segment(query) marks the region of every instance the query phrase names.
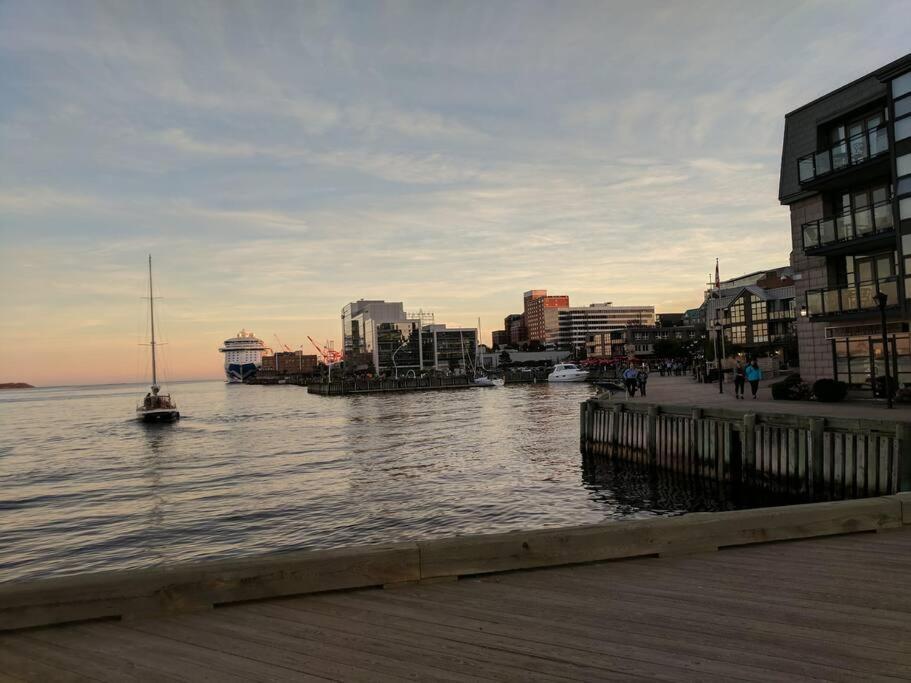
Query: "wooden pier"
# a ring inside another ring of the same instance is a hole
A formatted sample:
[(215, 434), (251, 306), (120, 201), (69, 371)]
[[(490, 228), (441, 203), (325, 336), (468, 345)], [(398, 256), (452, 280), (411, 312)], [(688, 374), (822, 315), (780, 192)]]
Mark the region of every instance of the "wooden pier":
[(475, 385), (471, 384), (467, 376), (452, 376), (448, 377), (432, 377), (389, 379), (355, 379), (327, 382), (312, 382), (306, 385), (308, 393), (326, 396), (331, 396), (359, 394), (428, 391), (479, 388)]
[[(444, 681), (509, 680), (908, 680), (911, 676), (911, 598), (904, 588), (911, 580), (911, 495), (605, 524), (586, 527), (455, 538), (392, 547), (291, 554), (280, 565), (272, 558), (42, 582), (0, 585), (0, 675), (0, 681), (151, 680), (421, 680)], [(41, 624), (101, 618), (115, 619), (35, 629)]]
[(581, 405), (580, 434), (583, 454), (602, 455), (653, 466), (686, 476), (706, 478), (730, 484), (767, 488), (816, 500), (832, 500), (884, 495), (911, 490), (911, 423), (900, 421), (801, 416), (763, 412), (754, 413), (714, 408), (694, 408), (590, 399)]

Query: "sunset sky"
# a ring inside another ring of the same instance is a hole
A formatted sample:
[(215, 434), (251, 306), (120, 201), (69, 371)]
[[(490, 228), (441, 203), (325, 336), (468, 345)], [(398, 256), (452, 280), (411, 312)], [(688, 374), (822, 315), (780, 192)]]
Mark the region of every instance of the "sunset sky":
[(47, 2), (3, 0), (0, 9), (0, 380), (46, 385), (143, 379), (145, 255), (154, 257), (170, 379), (222, 377), (221, 341), (244, 326), (273, 344), (273, 333), (295, 348), (313, 338), (340, 340), (339, 308), (357, 298), (383, 298), (437, 313), (436, 321), (473, 326), (480, 315), (485, 338), (521, 305), (521, 292), (535, 287), (570, 296), (571, 303), (654, 304), (660, 312), (696, 307), (717, 255), (724, 277), (789, 262), (788, 212), (776, 201), (783, 114), (908, 52), (909, 2), (494, 2), (349, 3)]

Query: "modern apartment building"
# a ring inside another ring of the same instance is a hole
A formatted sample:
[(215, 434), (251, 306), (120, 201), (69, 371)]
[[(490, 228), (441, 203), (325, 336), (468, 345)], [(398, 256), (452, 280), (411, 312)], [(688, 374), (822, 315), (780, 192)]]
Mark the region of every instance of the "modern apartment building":
[(444, 324), (435, 324), (432, 314), (422, 312), (411, 314), (405, 312), (402, 302), (386, 302), (382, 300), (361, 300), (346, 305), (342, 310), (343, 335), (346, 364), (351, 367), (365, 369), (372, 368), (378, 373), (405, 375), (433, 369), (452, 372), (464, 372), (474, 366), (478, 337), (477, 328), (449, 328)]
[(598, 333), (625, 328), (631, 325), (654, 326), (656, 319), (654, 306), (614, 306), (610, 301), (582, 307), (569, 307), (556, 309), (558, 326), (556, 342), (559, 348), (570, 349), (585, 347), (590, 337)]
[(797, 325), (801, 372), (804, 379), (837, 378), (859, 387), (872, 387), (872, 378), (886, 374), (876, 293), (885, 293), (891, 370), (901, 383), (911, 382), (911, 337), (909, 331), (911, 284), (911, 54), (786, 114), (779, 191), (780, 202), (790, 207), (793, 265), (798, 311)]
[(524, 293), (524, 316), (528, 342), (533, 342), (557, 344), (559, 328), (558, 317), (558, 309), (569, 307), (569, 297), (564, 295), (548, 295), (546, 290), (531, 290)]

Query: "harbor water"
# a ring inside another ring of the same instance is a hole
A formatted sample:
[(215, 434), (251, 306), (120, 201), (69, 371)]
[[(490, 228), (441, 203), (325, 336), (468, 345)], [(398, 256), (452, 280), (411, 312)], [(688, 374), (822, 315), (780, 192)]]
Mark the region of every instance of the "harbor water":
[(144, 385), (115, 385), (3, 391), (0, 397), (0, 582), (284, 551), (590, 523), (617, 518), (680, 513), (688, 509), (712, 509), (712, 501), (658, 493), (640, 477), (584, 462), (579, 450), (579, 403), (594, 393), (590, 384), (535, 384), (483, 389), (324, 398), (294, 386), (249, 386), (210, 381), (170, 385), (183, 417), (176, 425), (144, 425), (132, 418), (135, 403), (148, 388)]

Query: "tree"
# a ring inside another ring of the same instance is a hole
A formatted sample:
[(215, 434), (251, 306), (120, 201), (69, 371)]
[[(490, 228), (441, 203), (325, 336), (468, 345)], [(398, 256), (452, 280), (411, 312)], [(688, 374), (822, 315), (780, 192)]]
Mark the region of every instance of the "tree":
[(511, 363), (511, 357), (509, 352), (504, 350), (500, 353), (499, 357), (499, 361), (501, 365), (505, 365)]

